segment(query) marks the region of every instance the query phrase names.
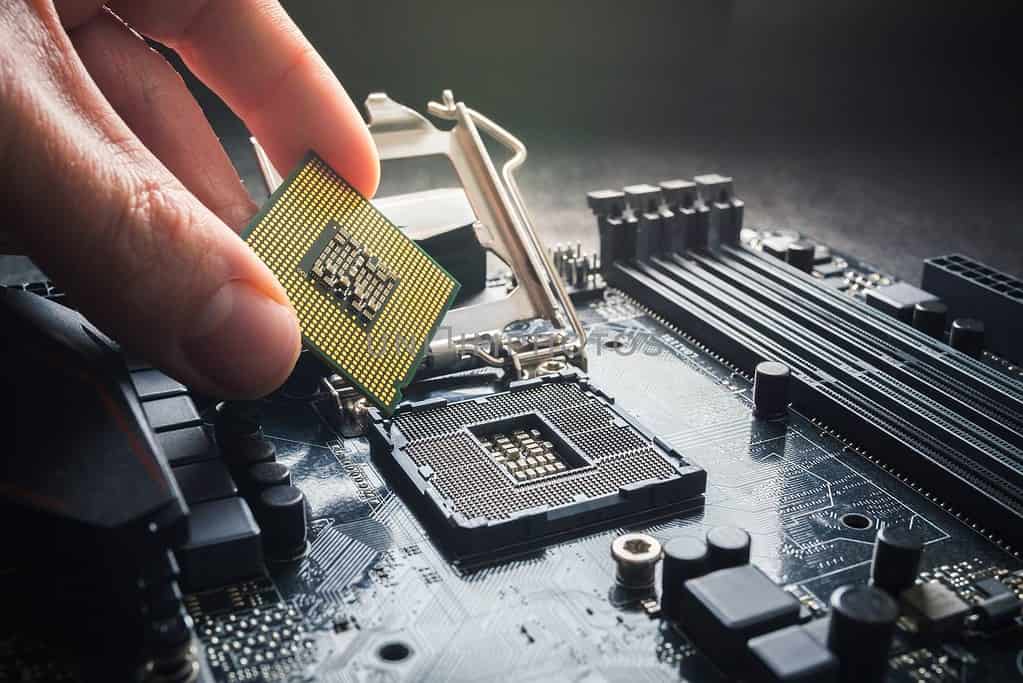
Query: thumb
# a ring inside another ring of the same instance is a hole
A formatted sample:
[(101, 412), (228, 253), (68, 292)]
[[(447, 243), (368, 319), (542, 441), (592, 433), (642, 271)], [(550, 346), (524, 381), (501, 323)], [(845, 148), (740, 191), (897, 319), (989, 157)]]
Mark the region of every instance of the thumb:
[(27, 43), (47, 47), (0, 54), (0, 65), (20, 75), (0, 88), (0, 178), (6, 190), (0, 205), (15, 228), (14, 238), (36, 262), (67, 290), (84, 314), (129, 350), (146, 358), (189, 386), (217, 396), (246, 398), (264, 395), (283, 382), (294, 365), (301, 346), (297, 319), (278, 280), (233, 231), (197, 199), (145, 146), (111, 108), (85, 70), (52, 12), (43, 16), (24, 9), (17, 24)]
[(280, 283), (237, 234), (201, 203), (134, 138), (120, 138), (115, 152), (106, 140), (90, 140), (83, 127), (63, 122), (61, 127), (76, 134), (72, 143), (59, 135), (50, 135), (48, 155), (14, 146), (18, 175), (13, 193), (23, 228), (17, 236), (29, 255), (68, 292), (85, 315), (132, 353), (140, 355), (192, 388), (223, 398), (254, 398), (270, 392), (284, 381), (297, 359), (300, 348), (299, 323)]
[(107, 191), (74, 213), (75, 219), (64, 221), (66, 230), (37, 230), (29, 242), (31, 256), (72, 295), (84, 314), (133, 353), (142, 356), (189, 386), (225, 398), (250, 398), (264, 395), (280, 385), (294, 366), (301, 346), (298, 322), (284, 292), (274, 276), (237, 235), (174, 180), (117, 182), (107, 177)]
[(301, 346), (297, 319), (280, 284), (246, 244), (229, 228), (172, 179), (166, 183), (131, 183), (107, 192), (87, 209), (77, 212), (71, 232), (37, 231), (29, 254), (70, 293), (83, 313), (129, 350), (145, 358), (188, 385), (221, 398), (250, 398), (264, 395), (281, 384), (295, 364)]

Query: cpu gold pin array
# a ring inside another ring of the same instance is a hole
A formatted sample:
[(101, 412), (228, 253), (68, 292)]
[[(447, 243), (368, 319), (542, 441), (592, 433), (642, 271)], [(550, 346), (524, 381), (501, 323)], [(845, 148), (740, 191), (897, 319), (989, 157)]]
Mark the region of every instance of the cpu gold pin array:
[(425, 349), (460, 288), (455, 279), (313, 152), (273, 194), (242, 236), (279, 279), (295, 308), (306, 346), (386, 412), (390, 413), (401, 399), (401, 391), (410, 382), (424, 356)]

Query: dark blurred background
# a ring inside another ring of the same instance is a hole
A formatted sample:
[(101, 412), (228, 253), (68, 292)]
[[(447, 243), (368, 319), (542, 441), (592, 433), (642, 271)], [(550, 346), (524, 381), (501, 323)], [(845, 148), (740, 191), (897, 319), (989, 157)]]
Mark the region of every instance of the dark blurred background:
[[(360, 105), (370, 91), (382, 91), (420, 111), (445, 88), (522, 138), (531, 155), (519, 178), (535, 221), (548, 243), (581, 241), (595, 247), (594, 223), (583, 202), (585, 191), (712, 172), (733, 176), (739, 196), (747, 201), (747, 224), (800, 230), (916, 282), (923, 257), (960, 251), (1023, 276), (1020, 109), (1023, 74), (1017, 65), (1022, 23), (1016, 2), (852, 0), (580, 0), (496, 2), (433, 0), (429, 2), (284, 0), (290, 12)], [(257, 199), (260, 194), (244, 128), (200, 88), (199, 97)]]
[(959, 250), (1020, 275), (1023, 271), (1023, 202), (1020, 191), (1020, 27), (1018, 3), (863, 0), (635, 0), (522, 1), (507, 3), (438, 0), (417, 3), (389, 0), (330, 2), (304, 0), (285, 5), (358, 102), (377, 89), (421, 111), (446, 88), (523, 139), (531, 153), (520, 179), (535, 220), (548, 241), (594, 243), (592, 221), (584, 205), (584, 191), (714, 171), (734, 176), (738, 195), (747, 201), (748, 223), (802, 230), (917, 282), (924, 257)]

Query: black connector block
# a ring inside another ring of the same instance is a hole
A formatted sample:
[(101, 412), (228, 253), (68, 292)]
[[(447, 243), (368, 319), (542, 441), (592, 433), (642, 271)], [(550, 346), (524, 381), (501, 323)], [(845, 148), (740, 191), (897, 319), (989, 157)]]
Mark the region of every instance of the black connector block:
[(709, 229), (711, 212), (709, 208), (700, 202), (700, 186), (694, 182), (678, 179), (661, 181), (659, 186), (665, 199), (669, 215), (665, 215), (663, 232), (665, 244), (664, 251), (681, 254), (690, 249), (706, 249)]
[(924, 260), (922, 287), (942, 299), (947, 306), (950, 318), (971, 318), (981, 320), (985, 326), (985, 347), (992, 352), (1015, 363), (1023, 363), (1023, 280), (996, 270), (959, 253)]
[(606, 270), (617, 260), (631, 257), (631, 252), (627, 251), (625, 235), (626, 229), (624, 218), (625, 204), (625, 195), (622, 191), (608, 190), (597, 190), (587, 194), (587, 204), (598, 219), (598, 232), (601, 260), (601, 273), (606, 275)]
[(663, 230), (662, 193), (659, 187), (646, 184), (625, 187), (624, 190), (628, 204), (632, 211), (632, 218), (629, 224), (634, 233), (634, 251), (629, 255), (633, 258), (645, 261), (662, 251)]
[(716, 249), (720, 244), (735, 245), (739, 243), (744, 214), (744, 202), (738, 199), (734, 195), (732, 178), (714, 174), (705, 174), (693, 178), (699, 187), (704, 204), (710, 211), (709, 248)]
[(448, 403), (444, 398), (402, 404), (391, 418), (371, 409), (372, 428), (369, 433), (373, 456), (392, 485), (402, 495), (447, 554), (459, 558), (475, 557), (511, 547), (540, 546), (554, 537), (580, 533), (581, 529), (608, 524), (623, 517), (662, 511), (682, 504), (698, 507), (706, 485), (706, 471), (687, 463), (680, 454), (640, 425), (582, 375), (567, 372), (511, 383), (507, 391), (485, 397)]

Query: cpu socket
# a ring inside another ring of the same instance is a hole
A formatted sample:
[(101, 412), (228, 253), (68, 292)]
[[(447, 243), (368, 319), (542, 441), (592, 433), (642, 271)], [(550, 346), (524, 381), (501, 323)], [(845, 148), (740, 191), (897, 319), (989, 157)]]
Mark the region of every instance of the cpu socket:
[(680, 505), (704, 493), (707, 474), (615, 407), (612, 400), (580, 374), (570, 371), (512, 384), (508, 391), (452, 403), (442, 399), (402, 404), (390, 419), (376, 412), (370, 434), (376, 461), (445, 548), (461, 558), (515, 545), (534, 543), (620, 518)]

